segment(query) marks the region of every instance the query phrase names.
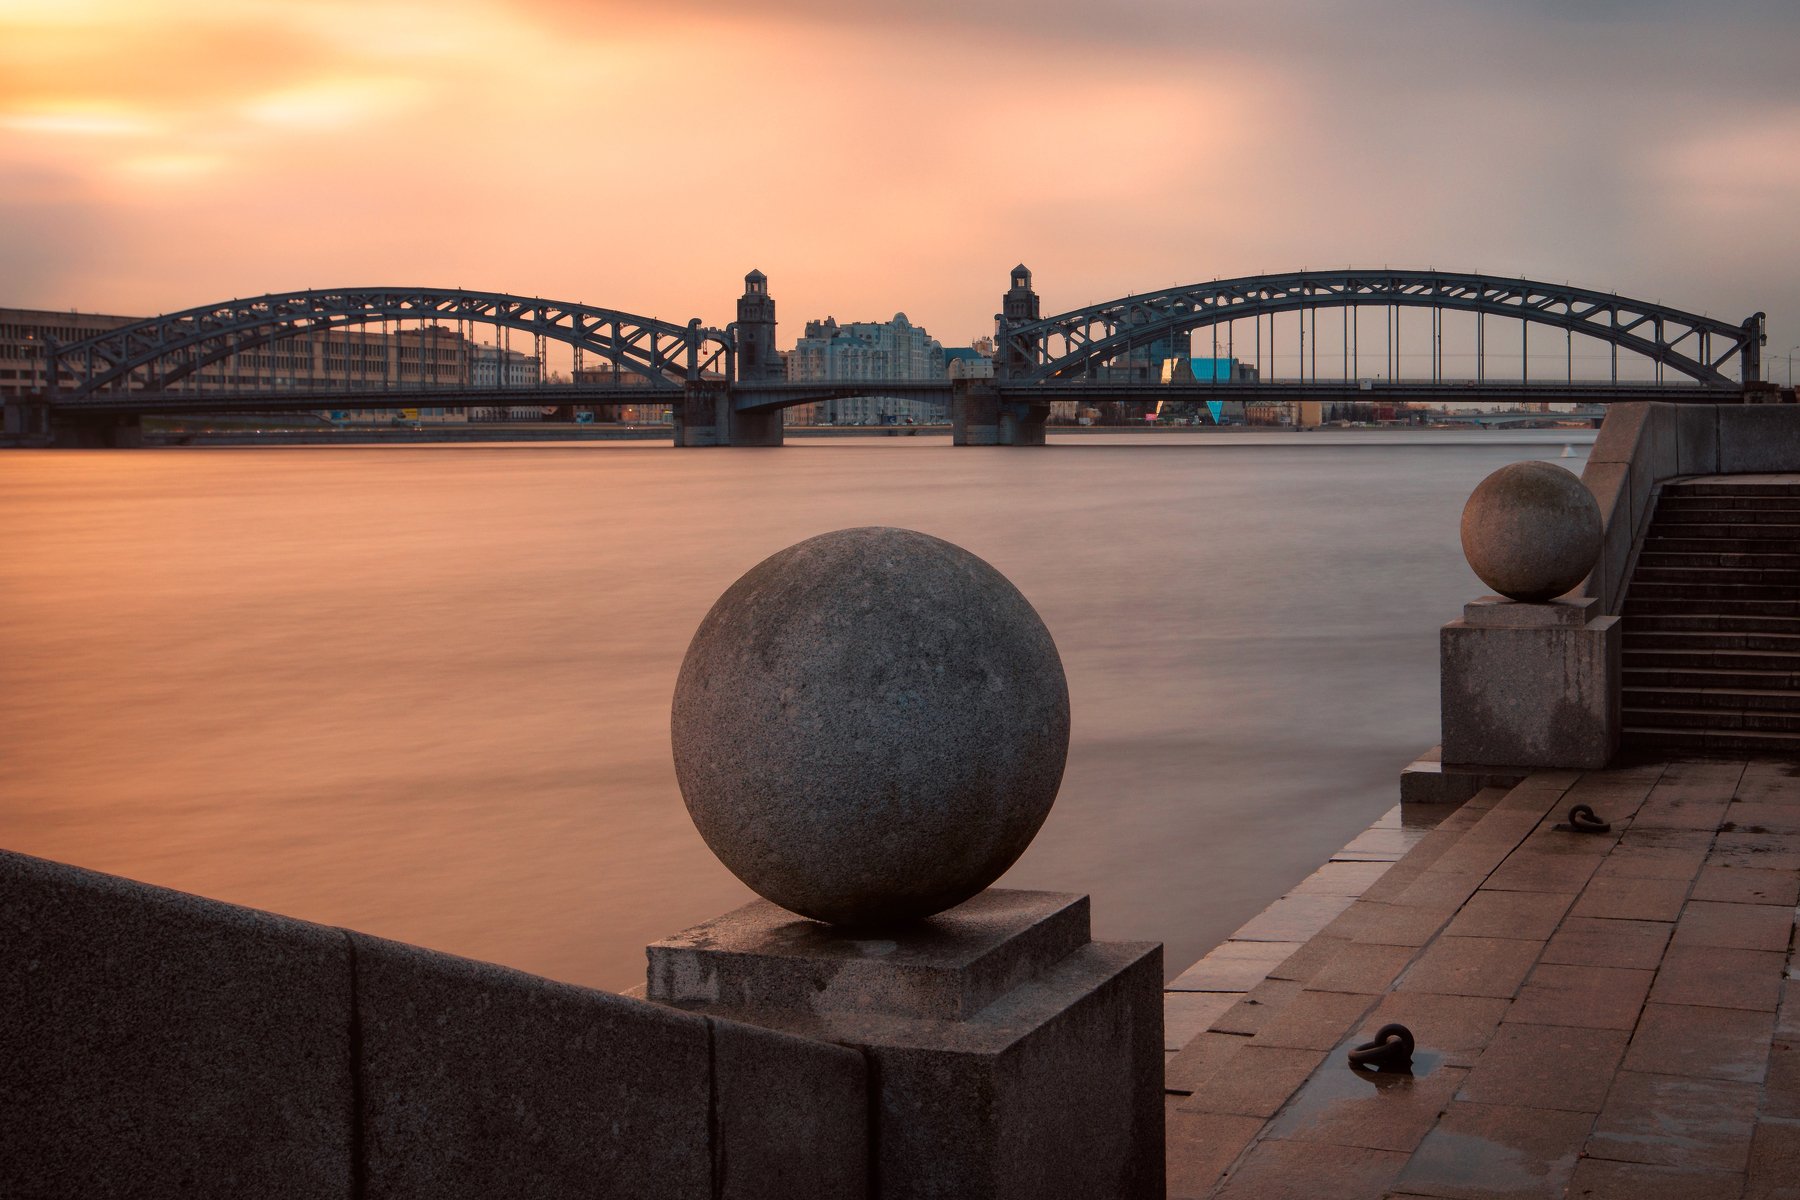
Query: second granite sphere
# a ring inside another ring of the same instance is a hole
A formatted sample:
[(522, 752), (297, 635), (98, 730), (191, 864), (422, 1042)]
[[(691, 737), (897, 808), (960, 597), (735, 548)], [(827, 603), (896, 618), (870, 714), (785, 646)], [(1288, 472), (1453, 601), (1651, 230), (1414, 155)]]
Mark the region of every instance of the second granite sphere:
[(1061, 662), (1048, 630), (1024, 596), (987, 562), (949, 542), (908, 530), (870, 526), (819, 535), (772, 555), (731, 585), (700, 623), (679, 673), (673, 704), (672, 739), (677, 776), (689, 811), (705, 842), (731, 871), (763, 897), (804, 916), (851, 927), (878, 927), (932, 915), (979, 893), (1020, 856), (1048, 815), (1062, 777), (1069, 737), (1069, 697)]
[(1488, 476), (1473, 491), (1462, 513), (1461, 538), (1466, 560), (1480, 579), (1501, 595), (1518, 601), (1543, 602), (1564, 594), (1589, 576), (1602, 547), (1602, 523), (1596, 498), (1576, 475), (1561, 467), (1538, 460), (1508, 464)]

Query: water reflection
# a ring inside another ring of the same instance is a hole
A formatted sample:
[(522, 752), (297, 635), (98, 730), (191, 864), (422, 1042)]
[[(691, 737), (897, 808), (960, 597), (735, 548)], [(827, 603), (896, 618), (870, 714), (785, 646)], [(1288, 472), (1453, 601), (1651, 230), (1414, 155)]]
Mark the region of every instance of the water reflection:
[(748, 566), (789, 543), (830, 528), (875, 523), (911, 526), (965, 545), (1007, 573), (1044, 614), (1069, 670), (1076, 728), (1063, 794), (1042, 834), (1005, 883), (1091, 893), (1101, 935), (1162, 940), (1174, 974), (1394, 803), (1397, 770), (1436, 738), (1436, 628), (1479, 590), (1456, 546), (1460, 501), (1486, 472), (1520, 457), (1557, 458), (1571, 435), (1336, 434), (1157, 439), (1101, 437), (1038, 451), (955, 451), (942, 437), (794, 443), (782, 451), (675, 451), (654, 445), (10, 453), (0, 464), (0, 729), (0, 845), (604, 987), (641, 981), (643, 945), (747, 897), (698, 840), (675, 791), (668, 746), (667, 704), (685, 643), (710, 602)]

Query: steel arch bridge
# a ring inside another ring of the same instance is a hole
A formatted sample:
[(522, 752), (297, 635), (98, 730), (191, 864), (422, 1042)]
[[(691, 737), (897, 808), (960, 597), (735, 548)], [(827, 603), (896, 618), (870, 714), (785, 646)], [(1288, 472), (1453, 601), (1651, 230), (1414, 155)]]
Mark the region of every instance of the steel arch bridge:
[(276, 293), (170, 313), (113, 329), (84, 340), (48, 347), (51, 394), (74, 400), (119, 392), (160, 392), (213, 364), (279, 340), (387, 321), (492, 325), (570, 344), (584, 353), (645, 378), (652, 388), (679, 393), (683, 382), (711, 373), (733, 377), (735, 343), (730, 332), (702, 327), (697, 317), (683, 326), (616, 310), (563, 301), (457, 289), (400, 288), (352, 288)]
[(1657, 304), (1565, 285), (1463, 273), (1382, 270), (1307, 271), (1220, 280), (1121, 298), (1026, 323), (1011, 324), (999, 317), (997, 373), (1007, 384), (1060, 383), (1084, 379), (1094, 367), (1138, 347), (1198, 329), (1276, 313), (1357, 306), (1423, 307), (1510, 318), (1582, 334), (1634, 353), (1705, 385), (1737, 386), (1721, 368), (1737, 357), (1743, 383), (1759, 379), (1764, 314), (1760, 312), (1737, 324)]

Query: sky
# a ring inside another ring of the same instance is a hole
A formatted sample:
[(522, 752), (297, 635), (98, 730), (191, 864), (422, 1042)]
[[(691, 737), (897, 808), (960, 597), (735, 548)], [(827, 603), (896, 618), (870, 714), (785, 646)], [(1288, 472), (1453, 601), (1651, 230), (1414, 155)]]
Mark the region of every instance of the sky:
[(1309, 267), (1438, 267), (1572, 283), (1738, 320), (1768, 311), (1772, 356), (1800, 338), (1800, 5), (1786, 0), (1678, 4), (1661, 0), (1135, 0), (1129, 4), (1063, 0), (656, 0), (0, 0), (0, 304), (148, 315), (272, 290), (355, 285), (446, 285), (584, 301), (668, 319), (726, 323), (748, 269), (767, 272), (787, 343), (808, 318), (883, 319), (900, 310), (950, 345), (988, 333), (1013, 263), (1030, 265), (1047, 313), (1180, 283)]

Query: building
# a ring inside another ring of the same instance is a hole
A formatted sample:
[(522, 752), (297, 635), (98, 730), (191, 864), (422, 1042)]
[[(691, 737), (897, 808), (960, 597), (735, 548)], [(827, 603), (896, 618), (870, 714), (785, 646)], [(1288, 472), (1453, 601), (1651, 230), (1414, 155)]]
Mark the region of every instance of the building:
[(989, 349), (984, 353), (979, 342), (971, 347), (948, 348), (944, 351), (948, 376), (952, 379), (992, 378), (995, 374), (991, 339), (983, 339)]
[(487, 389), (509, 387), (536, 387), (542, 378), (542, 362), (533, 355), (494, 346), (475, 345), (471, 347), (467, 382), (473, 389)]
[(45, 348), (51, 341), (67, 344), (138, 321), (138, 317), (32, 309), (0, 308), (0, 398), (29, 394), (47, 387)]
[[(464, 386), (470, 382), (472, 365), (480, 348), (451, 328), (434, 324), (402, 329), (351, 327), (285, 337), (223, 357), (171, 382), (172, 390), (194, 392), (260, 390), (286, 392), (328, 388), (372, 391)], [(145, 319), (140, 317), (0, 307), (0, 403), (8, 396), (25, 395), (48, 388), (46, 346), (76, 342)], [(431, 407), (410, 411), (407, 420), (454, 421), (467, 419), (462, 408)], [(394, 410), (344, 409), (327, 413), (333, 420), (391, 420)]]
[[(863, 381), (944, 379), (947, 364), (942, 344), (899, 312), (891, 321), (839, 323), (832, 317), (806, 322), (803, 335), (786, 355), (786, 378), (792, 382)], [(930, 401), (879, 395), (879, 388), (872, 388), (870, 394), (824, 401), (808, 413), (796, 415), (789, 423), (807, 419), (836, 424), (870, 424), (940, 421), (944, 419), (943, 405)]]

